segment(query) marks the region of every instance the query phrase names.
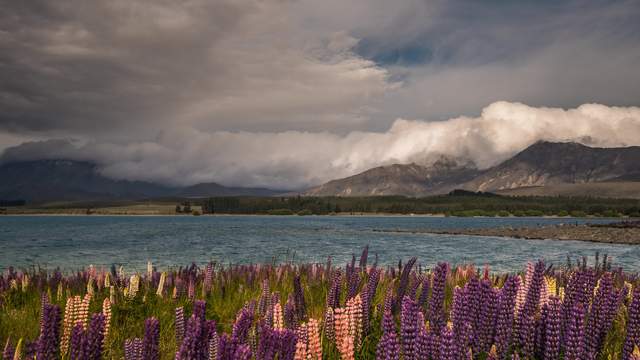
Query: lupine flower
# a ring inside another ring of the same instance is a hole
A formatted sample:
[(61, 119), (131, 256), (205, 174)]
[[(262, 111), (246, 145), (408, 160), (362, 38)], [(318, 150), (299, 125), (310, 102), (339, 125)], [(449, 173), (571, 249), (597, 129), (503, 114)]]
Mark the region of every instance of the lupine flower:
[(85, 332), (81, 323), (77, 323), (73, 328), (71, 335), (69, 355), (70, 360), (84, 360), (85, 348), (86, 342), (85, 338), (86, 336)]
[(340, 293), (342, 280), (341, 278), (341, 274), (339, 270), (338, 270), (333, 273), (331, 284), (327, 296), (327, 301), (326, 308), (336, 308), (340, 306)]
[(104, 339), (103, 346), (106, 345), (106, 341), (108, 336), (111, 322), (112, 311), (111, 310), (111, 303), (109, 299), (110, 298), (104, 298), (103, 303), (102, 312), (104, 316)]
[(4, 360), (9, 360), (14, 358), (16, 351), (16, 350), (12, 345), (10, 339), (11, 338), (8, 338), (5, 344), (2, 355)]
[(640, 343), (640, 287), (635, 287), (633, 290), (632, 300), (629, 306), (628, 313), (629, 312), (626, 330), (626, 336), (622, 353), (622, 360), (628, 360), (635, 346)]
[(159, 322), (156, 318), (148, 318), (145, 322), (145, 331), (143, 343), (143, 358), (146, 360), (157, 360), (160, 358), (159, 353), (159, 339), (160, 333), (159, 326)]
[(445, 319), (444, 310), (444, 301), (446, 280), (449, 267), (447, 263), (441, 263), (433, 270), (433, 281), (431, 293), (432, 293), (429, 308), (429, 320), (432, 330), (438, 335), (444, 324)]
[(403, 359), (412, 360), (416, 358), (416, 343), (418, 332), (418, 320), (417, 315), (418, 311), (417, 304), (409, 296), (405, 296), (402, 302), (401, 317), (401, 338)]
[(354, 337), (350, 334), (349, 317), (346, 308), (336, 308), (334, 311), (334, 317), (335, 339), (337, 347), (342, 359), (354, 359)]
[(293, 282), (294, 293), (293, 291), (294, 297), (294, 301), (296, 313), (296, 317), (299, 322), (306, 318), (306, 306), (304, 296), (304, 294), (300, 280), (300, 275), (295, 275)]
[(83, 360), (101, 360), (102, 348), (104, 340), (104, 315), (101, 313), (92, 314), (91, 320), (85, 335), (83, 347), (83, 351), (84, 355)]
[(581, 359), (584, 347), (584, 319), (585, 313), (584, 306), (578, 302), (574, 306), (571, 314), (569, 320), (564, 341), (565, 341), (564, 348), (565, 348), (564, 357), (565, 360), (577, 360)]
[(285, 329), (284, 328), (284, 321), (282, 308), (279, 302), (276, 302), (273, 306), (273, 328), (277, 330)]
[(545, 328), (544, 351), (544, 360), (556, 360), (560, 358), (560, 339), (561, 317), (561, 303), (558, 297), (554, 296), (551, 296), (547, 304), (547, 312)]
[(597, 287), (596, 294), (591, 305), (591, 309), (585, 330), (585, 347), (584, 356), (586, 360), (595, 360), (596, 356), (600, 351), (604, 339), (612, 324), (615, 313), (612, 309), (616, 307), (617, 303), (616, 293), (613, 288), (613, 282), (610, 274), (606, 273), (599, 279)]
[(440, 342), (439, 360), (457, 360), (456, 351), (456, 347), (454, 341), (454, 336), (453, 331), (450, 325), (448, 325), (441, 331)]
[(184, 314), (184, 310), (183, 307), (177, 307), (175, 311), (175, 330), (176, 342), (179, 346), (181, 344), (185, 334)]
[(521, 277), (515, 276), (508, 277), (499, 293), (499, 303), (497, 311), (496, 332), (495, 344), (498, 355), (501, 356), (507, 351), (511, 344), (512, 338), (512, 333), (514, 318), (514, 309), (516, 302), (516, 295), (517, 295)]
[(382, 324), (383, 334), (377, 346), (376, 357), (377, 360), (398, 360), (400, 357), (399, 345), (395, 327), (395, 323), (390, 308), (384, 311)]
[(159, 297), (163, 297), (164, 293), (164, 288), (166, 280), (166, 272), (162, 272), (160, 275), (160, 279), (159, 280), (157, 289), (156, 294)]
[(540, 298), (540, 290), (542, 285), (545, 268), (543, 261), (538, 261), (535, 266), (534, 272), (528, 285), (527, 286), (527, 291), (524, 302), (516, 320), (516, 329), (520, 346), (525, 354), (529, 355), (533, 355), (534, 331), (534, 318)]
[(137, 338), (129, 339), (125, 340), (124, 347), (124, 356), (125, 360), (143, 360), (142, 349), (142, 340)]
[(56, 305), (45, 303), (43, 310), (41, 333), (38, 340), (37, 355), (37, 359), (40, 360), (56, 359), (58, 351), (59, 345), (60, 313), (60, 308)]
[(413, 257), (406, 263), (402, 270), (402, 275), (401, 273), (400, 281), (397, 292), (397, 296), (394, 302), (394, 313), (397, 313), (397, 311), (403, 301), (405, 293), (409, 284), (409, 279), (411, 271), (413, 267), (417, 260), (417, 258)]

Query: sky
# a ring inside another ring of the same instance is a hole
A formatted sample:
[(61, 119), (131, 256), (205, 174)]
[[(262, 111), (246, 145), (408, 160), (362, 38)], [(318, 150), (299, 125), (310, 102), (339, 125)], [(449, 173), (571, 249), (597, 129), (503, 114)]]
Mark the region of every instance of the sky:
[(594, 146), (640, 146), (640, 4), (635, 0), (608, 1), (486, 0), (349, 0), (183, 0), (58, 0), (0, 1), (0, 162), (61, 158), (96, 162), (104, 176), (179, 185), (216, 181), (225, 185), (301, 189), (381, 165), (414, 162), (427, 165), (443, 156), (469, 161), (482, 169), (497, 164), (539, 140), (577, 141)]

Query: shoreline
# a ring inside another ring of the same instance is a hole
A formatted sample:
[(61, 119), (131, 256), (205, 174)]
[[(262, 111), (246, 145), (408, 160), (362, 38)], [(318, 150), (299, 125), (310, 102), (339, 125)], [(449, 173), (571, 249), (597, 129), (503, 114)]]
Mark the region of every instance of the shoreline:
[[(562, 224), (549, 226), (535, 227), (507, 228), (506, 227), (490, 228), (462, 229), (435, 229), (413, 230), (396, 230), (392, 232), (402, 232), (418, 234), (455, 235), (460, 235), (484, 237), (496, 237), (531, 240), (557, 240), (582, 241), (600, 243), (627, 245), (640, 245), (640, 228), (628, 228), (602, 227), (591, 226), (583, 224), (577, 225)], [(388, 232), (384, 230), (376, 230), (382, 232)]]

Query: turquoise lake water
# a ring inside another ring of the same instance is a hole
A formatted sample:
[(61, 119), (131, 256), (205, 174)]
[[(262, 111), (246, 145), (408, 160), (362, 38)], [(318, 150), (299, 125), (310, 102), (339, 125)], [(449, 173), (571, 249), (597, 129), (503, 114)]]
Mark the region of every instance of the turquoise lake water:
[(38, 265), (49, 268), (58, 267), (71, 270), (90, 265), (109, 266), (113, 263), (123, 265), (128, 271), (145, 269), (148, 260), (161, 269), (171, 266), (187, 265), (193, 262), (203, 264), (211, 260), (224, 263), (325, 262), (329, 255), (335, 264), (345, 264), (354, 252), (358, 258), (364, 245), (370, 245), (371, 262), (376, 253), (381, 264), (396, 264), (415, 255), (422, 266), (431, 267), (437, 262), (488, 264), (496, 271), (514, 271), (522, 269), (526, 261), (541, 258), (556, 264), (565, 264), (567, 255), (575, 259), (582, 256), (593, 257), (597, 251), (608, 254), (613, 260), (613, 264), (632, 271), (640, 271), (640, 247), (585, 242), (419, 234), (391, 231), (454, 228), (472, 228), (492, 226), (536, 226), (555, 223), (585, 222), (579, 219), (505, 218), (448, 218), (377, 216), (348, 217), (248, 216), (151, 216), (1, 216), (0, 221), (0, 269)]

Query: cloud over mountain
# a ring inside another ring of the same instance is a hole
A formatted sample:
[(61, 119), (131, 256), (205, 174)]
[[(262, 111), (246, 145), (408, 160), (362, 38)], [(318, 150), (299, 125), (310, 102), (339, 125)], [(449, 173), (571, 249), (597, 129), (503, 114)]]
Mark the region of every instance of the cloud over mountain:
[(59, 158), (96, 161), (104, 174), (110, 177), (163, 182), (169, 184), (190, 184), (209, 181), (246, 186), (268, 186), (278, 188), (299, 188), (354, 174), (378, 165), (414, 162), (428, 164), (443, 155), (470, 159), (481, 168), (492, 166), (539, 140), (558, 141), (578, 141), (588, 145), (608, 147), (640, 144), (640, 107), (611, 107), (594, 104), (586, 104), (574, 109), (536, 108), (517, 103), (498, 102), (487, 106), (479, 117), (462, 117), (436, 122), (397, 119), (385, 133), (355, 131), (342, 135), (320, 132), (287, 131), (283, 132), (202, 132), (191, 129), (166, 131), (152, 141), (120, 144), (112, 142), (72, 142), (61, 140), (31, 142), (7, 149), (1, 158), (3, 162), (49, 158)]

